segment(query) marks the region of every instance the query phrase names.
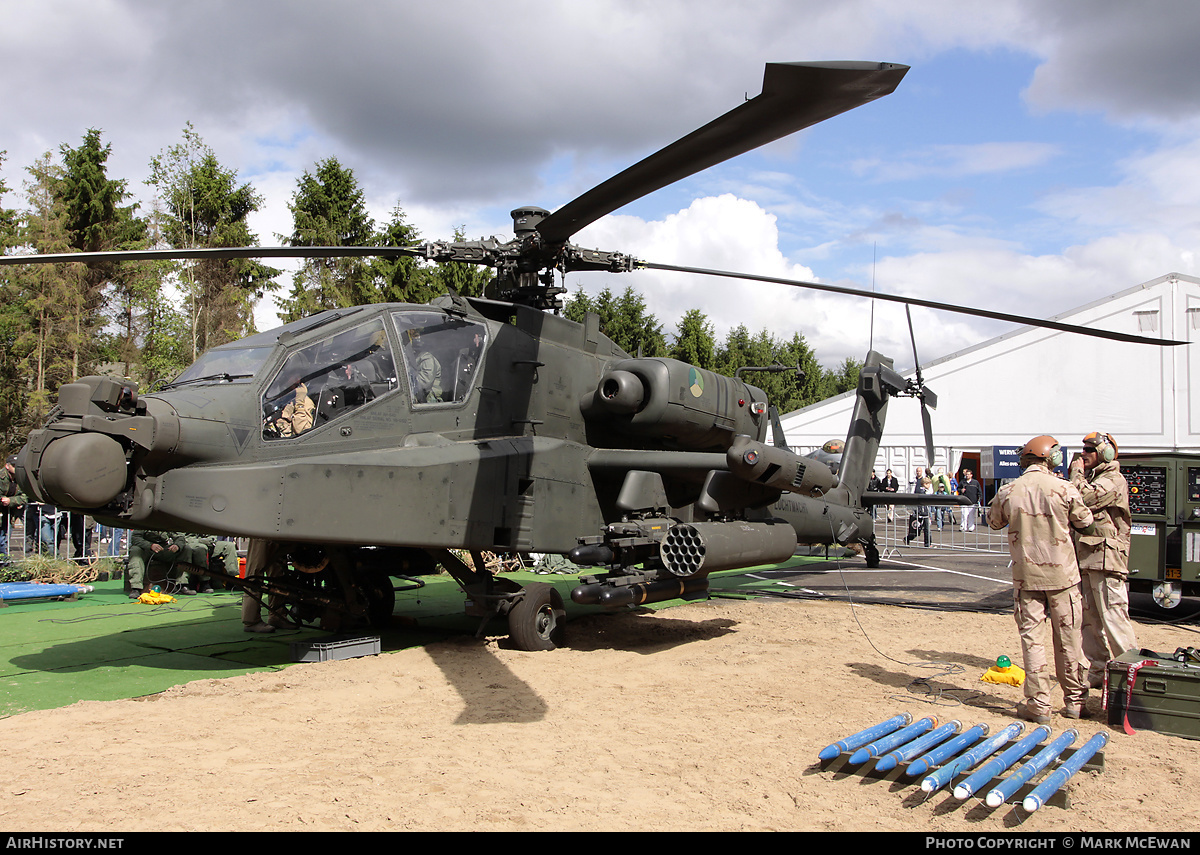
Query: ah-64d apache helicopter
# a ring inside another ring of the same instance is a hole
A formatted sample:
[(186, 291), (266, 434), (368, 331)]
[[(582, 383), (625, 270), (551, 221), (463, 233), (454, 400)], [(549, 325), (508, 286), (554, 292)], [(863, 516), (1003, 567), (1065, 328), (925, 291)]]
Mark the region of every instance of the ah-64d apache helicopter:
[[(871, 565), (879, 560), (869, 505), (929, 503), (929, 496), (865, 493), (891, 396), (909, 394), (934, 407), (932, 392), (892, 370), (892, 361), (872, 351), (865, 359), (839, 471), (765, 441), (772, 410), (762, 390), (668, 358), (633, 358), (601, 333), (594, 315), (580, 325), (553, 314), (564, 288), (554, 285), (555, 271), (656, 269), (733, 276), (738, 274), (638, 261), (621, 253), (581, 249), (568, 241), (584, 226), (655, 189), (894, 91), (908, 67), (883, 63), (768, 64), (761, 94), (552, 212), (530, 207), (515, 210), (513, 240), (434, 242), (411, 248), (295, 247), (105, 253), (109, 259), (403, 255), (492, 266), (497, 274), (482, 299), (447, 295), (427, 305), (380, 304), (328, 311), (210, 350), (165, 388), (148, 395), (109, 377), (88, 377), (64, 386), (44, 428), (32, 432), (17, 459), (18, 479), (34, 496), (115, 526), (230, 534), (276, 542), (289, 558), (284, 575), (266, 576), (253, 566), (240, 587), (283, 603), (294, 619), (333, 623), (390, 618), (395, 595), (391, 577), (448, 570), (466, 593), (468, 614), (507, 617), (512, 641), (525, 649), (553, 648), (564, 612), (555, 588), (540, 582), (523, 587), (485, 570), (482, 552), (559, 553), (590, 569), (570, 595), (578, 603), (617, 606), (705, 595), (710, 572), (786, 560), (800, 543), (861, 544)], [(812, 283), (743, 276), (1126, 340), (1163, 342), (1024, 317)], [(3, 257), (4, 264), (88, 262), (93, 254)], [(291, 418), (305, 392), (313, 404), (310, 424)], [(473, 568), (451, 550), (470, 551)], [(934, 456), (924, 408), (929, 460)]]

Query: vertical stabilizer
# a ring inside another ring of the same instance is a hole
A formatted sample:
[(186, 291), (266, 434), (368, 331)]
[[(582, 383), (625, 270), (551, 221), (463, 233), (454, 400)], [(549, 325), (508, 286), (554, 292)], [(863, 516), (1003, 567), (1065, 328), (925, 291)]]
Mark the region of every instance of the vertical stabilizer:
[(883, 433), (889, 394), (888, 385), (893, 385), (897, 376), (892, 368), (893, 360), (871, 350), (867, 356), (860, 374), (854, 407), (839, 471), (839, 487), (847, 492), (850, 504), (858, 504), (867, 486), (871, 469), (875, 462)]

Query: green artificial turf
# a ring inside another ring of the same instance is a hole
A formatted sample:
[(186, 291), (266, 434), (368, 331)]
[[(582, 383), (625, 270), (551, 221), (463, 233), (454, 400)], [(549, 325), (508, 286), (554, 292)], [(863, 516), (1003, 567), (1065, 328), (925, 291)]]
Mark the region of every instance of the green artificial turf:
[[(151, 695), (193, 680), (281, 669), (295, 664), (290, 646), (293, 641), (322, 642), (332, 637), (314, 628), (262, 635), (244, 633), (241, 618), (241, 595), (229, 592), (178, 598), (175, 603), (149, 606), (128, 600), (120, 580), (95, 584), (95, 590), (72, 601), (10, 601), (0, 612), (0, 717), (63, 706), (82, 700), (107, 700)], [(448, 576), (429, 577), (422, 588), (397, 591), (393, 625), (379, 634), (383, 651), (412, 647), (452, 635), (475, 634), (481, 621), (463, 614), (464, 596)], [(554, 584), (567, 606), (569, 619), (598, 609), (577, 606), (570, 601), (570, 591), (578, 582), (575, 575), (549, 575), (521, 572), (505, 575), (524, 585), (534, 580)], [(762, 582), (751, 569), (712, 574), (712, 587), (725, 596), (737, 596), (739, 589), (762, 589)], [(493, 619), (486, 628), (489, 635), (507, 632), (503, 619)], [(818, 559), (796, 558), (778, 567), (792, 566)], [(649, 606), (656, 609), (680, 604), (673, 600)]]

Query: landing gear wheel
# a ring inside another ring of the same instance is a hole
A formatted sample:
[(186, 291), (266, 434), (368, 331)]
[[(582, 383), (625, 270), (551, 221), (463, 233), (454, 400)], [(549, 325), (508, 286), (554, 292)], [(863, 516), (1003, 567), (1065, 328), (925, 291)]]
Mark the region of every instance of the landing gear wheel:
[(866, 562), (868, 568), (876, 568), (879, 566), (881, 557), (877, 546), (874, 540), (864, 544), (864, 555)]
[(561, 641), (562, 629), (562, 619), (565, 614), (561, 597), (555, 588), (545, 583), (532, 583), (526, 586), (524, 595), (508, 614), (510, 640), (519, 649), (529, 651), (542, 651), (555, 649)]

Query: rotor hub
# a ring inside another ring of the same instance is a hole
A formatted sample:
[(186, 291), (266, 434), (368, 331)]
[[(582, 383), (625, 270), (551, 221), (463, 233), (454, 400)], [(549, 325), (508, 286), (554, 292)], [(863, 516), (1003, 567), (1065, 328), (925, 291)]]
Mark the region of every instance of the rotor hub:
[(514, 234), (519, 238), (528, 233), (537, 231), (537, 226), (551, 213), (544, 208), (533, 206), (526, 206), (512, 210)]

